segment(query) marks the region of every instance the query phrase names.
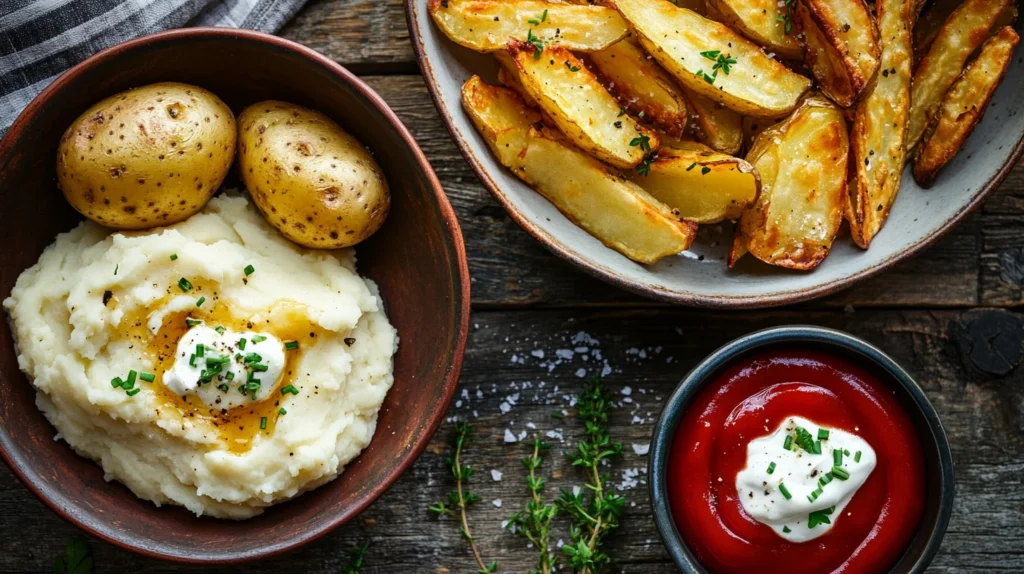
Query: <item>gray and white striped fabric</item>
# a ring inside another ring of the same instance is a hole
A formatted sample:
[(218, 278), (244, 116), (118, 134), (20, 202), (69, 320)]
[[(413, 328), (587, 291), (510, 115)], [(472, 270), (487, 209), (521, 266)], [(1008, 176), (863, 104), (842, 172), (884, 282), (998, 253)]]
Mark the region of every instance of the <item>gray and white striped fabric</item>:
[(217, 26), (245, 28), (274, 33), (304, 4), (305, 0), (0, 0), (0, 138), (24, 107), (44, 88), (64, 71), (102, 49), (145, 34), (186, 26)]

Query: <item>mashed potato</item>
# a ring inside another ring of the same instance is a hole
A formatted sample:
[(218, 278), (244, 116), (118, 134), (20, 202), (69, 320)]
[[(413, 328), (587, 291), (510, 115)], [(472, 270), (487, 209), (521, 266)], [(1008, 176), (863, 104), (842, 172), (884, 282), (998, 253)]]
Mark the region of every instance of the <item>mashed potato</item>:
[[(17, 343), (19, 365), (38, 390), (36, 403), (64, 439), (80, 454), (101, 463), (108, 479), (123, 482), (138, 496), (158, 504), (179, 504), (198, 514), (241, 520), (333, 479), (372, 439), (379, 409), (393, 381), (391, 360), (397, 348), (397, 334), (386, 318), (375, 284), (357, 275), (353, 251), (328, 252), (304, 250), (283, 239), (242, 197), (220, 196), (188, 220), (173, 226), (140, 233), (114, 233), (88, 222), (57, 238), (35, 265), (20, 276), (10, 298), (4, 301)], [(178, 342), (201, 326), (207, 335), (250, 339), (250, 349), (226, 352), (179, 350)], [(280, 376), (262, 380), (268, 359), (252, 352), (252, 339), (282, 346), (275, 358)], [(174, 369), (187, 379), (187, 360), (199, 364), (207, 381), (185, 381), (203, 392), (162, 381)]]

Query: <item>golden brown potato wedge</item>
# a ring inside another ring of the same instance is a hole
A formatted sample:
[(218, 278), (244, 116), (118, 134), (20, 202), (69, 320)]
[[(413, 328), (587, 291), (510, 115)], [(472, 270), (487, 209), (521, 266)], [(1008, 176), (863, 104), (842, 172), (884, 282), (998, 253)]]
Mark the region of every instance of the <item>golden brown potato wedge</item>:
[(909, 121), (912, 44), (911, 32), (915, 7), (911, 0), (879, 0), (876, 4), (877, 20), (882, 47), (881, 58), (881, 70), (859, 101), (850, 135), (853, 158), (853, 180), (850, 185), (846, 216), (854, 242), (862, 248), (866, 249), (885, 221), (900, 186), (906, 152), (904, 145)]
[(678, 136), (685, 131), (690, 117), (687, 102), (675, 80), (654, 61), (634, 42), (628, 39), (619, 42), (603, 50), (591, 53), (585, 59), (608, 90), (630, 114), (641, 113), (644, 119), (666, 133)]
[(705, 18), (694, 12), (665, 1), (631, 0), (615, 0), (615, 6), (632, 27), (643, 47), (687, 88), (743, 114), (765, 117), (785, 116), (796, 107), (800, 98), (810, 86), (810, 80), (791, 71), (778, 61), (767, 56), (758, 46), (722, 24)]
[(853, 104), (877, 73), (879, 66), (880, 49), (876, 26), (863, 0), (802, 0), (796, 15), (802, 26), (805, 39), (805, 60), (824, 93), (841, 106), (848, 107)]
[(798, 36), (799, 29), (794, 29), (791, 8), (795, 7), (796, 1), (784, 2), (777, 0), (707, 0), (706, 4), (711, 7), (711, 12), (720, 15), (721, 19), (717, 20), (731, 27), (761, 46), (786, 58), (796, 59), (801, 56), (802, 51)]
[(744, 248), (760, 260), (773, 265), (802, 270), (812, 269), (821, 263), (829, 252), (841, 225), (845, 199), (849, 145), (845, 120), (840, 110), (830, 101), (822, 97), (810, 97), (786, 120), (765, 130), (755, 141), (746, 158), (757, 170), (761, 177), (762, 189), (754, 205), (743, 213), (738, 228), (743, 243), (734, 247), (738, 257)]
[(736, 112), (719, 104), (704, 96), (688, 90), (684, 91), (693, 113), (693, 121), (697, 137), (703, 142), (718, 151), (729, 154), (738, 154), (743, 146), (742, 117)]
[(476, 51), (489, 52), (504, 49), (510, 40), (533, 41), (539, 46), (557, 44), (574, 50), (585, 51), (601, 50), (622, 39), (629, 33), (626, 24), (614, 9), (601, 6), (577, 5), (535, 0), (518, 0), (514, 3), (503, 0), (428, 0), (428, 9), (438, 27), (454, 42)]
[(486, 84), (474, 75), (462, 88), (463, 104), (473, 122), (501, 163), (550, 201), (571, 220), (610, 247), (640, 263), (653, 263), (665, 256), (678, 253), (691, 246), (698, 224), (682, 220), (669, 208), (659, 202), (619, 173), (579, 150), (555, 129), (544, 127), (537, 112), (527, 107), (524, 101), (512, 90)]
[(760, 189), (759, 177), (755, 169), (745, 160), (709, 150), (673, 148), (663, 145), (657, 159), (651, 163), (648, 174), (631, 173), (629, 178), (661, 202), (678, 211), (679, 217), (702, 224), (715, 223), (728, 219), (737, 219), (747, 207), (753, 203)]
[(462, 87), (462, 105), (472, 121), (502, 165), (515, 171), (521, 167), (522, 156), (525, 155), (529, 130), (531, 126), (541, 120), (540, 114), (535, 110), (527, 106), (520, 96), (511, 90), (487, 84), (477, 76), (473, 76)]
[(559, 46), (547, 46), (539, 55), (531, 44), (513, 41), (509, 43), (509, 53), (519, 72), (519, 78), (525, 90), (566, 135), (580, 148), (615, 167), (629, 169), (639, 164), (646, 154), (656, 150), (659, 144), (657, 135), (638, 124), (635, 120), (621, 112), (619, 103), (603, 86), (594, 74), (570, 51)]
[(934, 0), (927, 4), (927, 9), (923, 10), (915, 22), (914, 31), (914, 46), (915, 64), (921, 60), (927, 52), (932, 42), (947, 19), (963, 0)]
[(782, 121), (777, 119), (760, 118), (748, 117), (742, 117), (742, 126), (744, 147), (749, 150), (752, 146), (758, 135), (766, 129)]
[(923, 187), (929, 187), (942, 167), (952, 159), (981, 119), (993, 94), (1004, 76), (1013, 58), (1013, 52), (1019, 42), (1019, 37), (1011, 27), (1006, 26), (984, 43), (978, 57), (966, 67), (945, 96), (925, 136), (924, 141), (916, 156), (913, 171), (915, 180)]
[(929, 122), (941, 103), (944, 95), (960, 74), (967, 59), (987, 37), (997, 18), (1013, 0), (965, 0), (945, 22), (915, 72), (912, 80), (910, 124), (906, 148), (912, 151), (920, 141)]

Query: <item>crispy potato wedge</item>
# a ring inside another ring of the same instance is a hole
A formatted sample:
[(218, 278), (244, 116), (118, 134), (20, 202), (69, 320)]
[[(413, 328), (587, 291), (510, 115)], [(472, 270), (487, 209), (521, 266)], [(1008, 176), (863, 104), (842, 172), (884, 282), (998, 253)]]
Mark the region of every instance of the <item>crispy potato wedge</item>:
[(627, 39), (614, 44), (608, 48), (588, 54), (585, 59), (608, 90), (628, 112), (635, 114), (641, 111), (644, 119), (666, 133), (673, 135), (682, 135), (687, 126), (689, 118), (688, 104), (675, 80), (655, 62), (634, 42)]
[(965, 0), (945, 22), (915, 72), (912, 81), (910, 123), (906, 149), (913, 150), (920, 141), (929, 122), (941, 103), (944, 95), (960, 74), (969, 57), (987, 37), (997, 18), (1014, 0)]
[(955, 9), (961, 4), (962, 0), (934, 0), (927, 4), (927, 8), (921, 12), (915, 23), (914, 30), (914, 48), (915, 62), (919, 62), (924, 56), (945, 22)]
[(693, 122), (697, 136), (702, 142), (723, 153), (732, 154), (738, 154), (743, 147), (742, 116), (736, 112), (719, 104), (704, 96), (688, 90), (683, 90), (693, 112)]
[[(791, 71), (778, 61), (769, 57), (756, 45), (724, 25), (705, 18), (694, 12), (665, 1), (631, 0), (615, 0), (615, 6), (633, 28), (642, 46), (687, 88), (743, 114), (767, 117), (784, 116), (793, 110), (810, 85), (810, 80)], [(728, 58), (736, 62), (723, 66), (719, 58)]]
[(746, 159), (757, 169), (761, 177), (762, 190), (754, 204), (742, 214), (739, 225), (744, 246), (752, 255), (769, 264), (800, 270), (812, 269), (821, 263), (829, 252), (841, 225), (845, 200), (849, 146), (846, 123), (840, 110), (829, 100), (816, 96), (808, 98), (792, 116), (775, 126), (768, 128), (756, 140)]
[(474, 76), (462, 87), (463, 106), (499, 161), (550, 201), (571, 220), (610, 247), (640, 263), (653, 263), (663, 257), (681, 252), (690, 246), (696, 234), (697, 223), (682, 220), (669, 208), (659, 202), (619, 173), (579, 150), (555, 129), (544, 127), (537, 112), (529, 108), (518, 94), (507, 88), (489, 85)]
[(778, 123), (783, 120), (764, 118), (756, 118), (747, 116), (742, 118), (742, 126), (744, 147), (749, 150), (758, 136), (766, 129)]
[(521, 167), (522, 158), (526, 152), (528, 134), (531, 126), (541, 120), (541, 114), (528, 106), (518, 94), (511, 90), (487, 84), (478, 76), (473, 75), (462, 87), (462, 105), (472, 121), (502, 165), (515, 171)]
[(566, 135), (580, 148), (613, 166), (625, 169), (633, 168), (641, 162), (646, 154), (657, 149), (659, 142), (656, 134), (641, 126), (629, 116), (621, 114), (619, 103), (603, 86), (594, 74), (570, 51), (560, 46), (547, 46), (538, 58), (532, 44), (514, 41), (509, 43), (509, 53), (519, 73), (519, 78), (525, 90)]
[(566, 4), (536, 0), (518, 0), (514, 3), (503, 0), (428, 0), (428, 9), (436, 24), (453, 42), (480, 52), (490, 52), (504, 49), (509, 41), (514, 39), (524, 41), (534, 39), (543, 45), (556, 44), (578, 51), (594, 51), (603, 49), (626, 37), (629, 28), (615, 9), (599, 6)]
[(663, 144), (657, 159), (651, 163), (648, 174), (631, 173), (629, 178), (661, 202), (678, 211), (679, 217), (702, 224), (715, 223), (728, 219), (737, 219), (754, 201), (760, 190), (759, 176), (754, 168), (745, 160), (705, 149), (680, 149), (688, 146), (670, 147)]
[(666, 256), (673, 255), (689, 248), (696, 234), (698, 224), (683, 220), (674, 212), (635, 184), (626, 180), (618, 173), (578, 150), (553, 129), (540, 130), (532, 129), (524, 159), (522, 178), (553, 204), (572, 221), (611, 248), (640, 263), (651, 264)]
[(880, 49), (877, 30), (870, 13), (862, 0), (803, 0), (797, 11), (797, 18), (801, 25), (805, 38), (804, 59), (825, 94), (842, 107), (851, 106), (875, 76), (879, 67)]
[(720, 15), (721, 19), (717, 20), (731, 27), (756, 43), (786, 58), (796, 59), (801, 56), (802, 50), (798, 37), (798, 30), (793, 29), (792, 17), (789, 4), (782, 3), (777, 0), (707, 0), (706, 4), (711, 7), (711, 12)]
[(912, 47), (911, 33), (914, 14), (913, 0), (878, 0), (876, 4), (877, 20), (882, 47), (880, 72), (864, 94), (858, 105), (850, 135), (853, 158), (853, 181), (850, 186), (846, 217), (850, 225), (851, 236), (857, 245), (866, 249), (883, 224), (899, 190), (906, 152), (904, 145), (909, 121)]
[(929, 187), (942, 167), (952, 159), (981, 119), (996, 89), (1002, 80), (1012, 60), (1014, 51), (1019, 42), (1019, 35), (1007, 25), (984, 43), (978, 57), (966, 67), (945, 96), (926, 134), (925, 139), (916, 156), (913, 171), (915, 180), (923, 187)]

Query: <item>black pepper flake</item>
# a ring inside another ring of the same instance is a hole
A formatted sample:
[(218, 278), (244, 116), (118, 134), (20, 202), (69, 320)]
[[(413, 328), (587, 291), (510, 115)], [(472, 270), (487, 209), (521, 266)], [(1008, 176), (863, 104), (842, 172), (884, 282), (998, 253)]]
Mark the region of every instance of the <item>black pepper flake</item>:
[(113, 295), (111, 290), (105, 290), (103, 296), (102, 301), (104, 306), (107, 306)]
[(354, 338), (349, 337), (344, 339), (344, 343), (348, 346), (351, 347), (356, 341), (356, 339)]

